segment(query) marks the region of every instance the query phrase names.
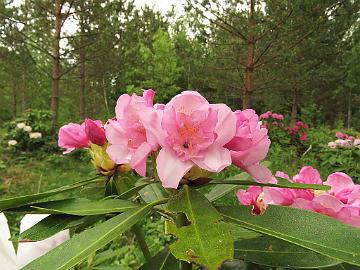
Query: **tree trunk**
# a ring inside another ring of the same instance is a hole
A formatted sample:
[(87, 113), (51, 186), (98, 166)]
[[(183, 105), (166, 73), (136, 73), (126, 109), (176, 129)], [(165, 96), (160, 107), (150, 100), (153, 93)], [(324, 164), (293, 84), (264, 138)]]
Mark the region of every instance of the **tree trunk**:
[(16, 85), (17, 84), (13, 83), (12, 96), (13, 94), (13, 117), (16, 118), (17, 114), (17, 92)]
[(28, 102), (27, 95), (27, 85), (25, 77), (25, 74), (22, 74), (22, 85), (21, 102), (21, 113), (23, 113), (28, 107), (27, 100)]
[(297, 120), (298, 108), (298, 100), (297, 91), (298, 90), (294, 89), (293, 94), (292, 106), (291, 115), (291, 120), (290, 125), (291, 127), (295, 126)]
[(349, 89), (348, 96), (348, 103), (347, 120), (347, 128), (350, 129), (351, 127), (352, 110), (351, 106), (352, 104), (352, 96), (351, 89)]
[(104, 102), (106, 110), (106, 112), (109, 112), (108, 100), (107, 95), (105, 84), (105, 79), (103, 76), (102, 80), (102, 84), (103, 92)]
[(52, 127), (55, 131), (57, 124), (58, 119), (59, 103), (59, 92), (60, 70), (60, 38), (62, 22), (61, 9), (62, 4), (62, 0), (54, 0), (54, 14), (55, 18), (53, 42), (52, 55), (52, 96), (51, 100), (52, 122)]
[(86, 115), (85, 110), (86, 103), (85, 98), (85, 85), (86, 81), (85, 72), (85, 65), (86, 53), (84, 43), (85, 30), (84, 27), (84, 21), (83, 14), (84, 10), (83, 6), (83, 2), (81, 2), (80, 11), (80, 29), (81, 33), (80, 42), (80, 49), (79, 58), (80, 64), (79, 68), (80, 82), (79, 102), (80, 114), (80, 119), (84, 119)]
[(79, 94), (80, 102), (79, 106), (80, 110), (80, 115), (81, 119), (84, 119), (85, 117), (85, 50), (82, 48), (80, 52), (80, 64), (79, 68), (80, 74), (80, 92)]
[(244, 81), (243, 102), (243, 109), (251, 108), (253, 87), (253, 80), (254, 62), (255, 42), (256, 44), (255, 35), (255, 29), (256, 25), (255, 14), (255, 0), (250, 0), (250, 9), (248, 21), (249, 25), (249, 34), (247, 40), (247, 55), (245, 71)]

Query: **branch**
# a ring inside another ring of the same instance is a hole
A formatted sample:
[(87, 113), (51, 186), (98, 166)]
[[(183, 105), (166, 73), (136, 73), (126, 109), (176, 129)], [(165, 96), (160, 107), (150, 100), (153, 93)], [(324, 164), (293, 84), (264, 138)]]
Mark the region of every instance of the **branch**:
[[(298, 40), (286, 48), (285, 50), (289, 50), (295, 47), (300, 44), (300, 43), (314, 32), (315, 32), (315, 28), (304, 35)], [(252, 67), (257, 68), (264, 65), (273, 60), (281, 55), (281, 53), (279, 53), (270, 58), (265, 61), (262, 62)]]
[(255, 41), (261, 40), (264, 36), (270, 32), (274, 31), (281, 27), (292, 14), (293, 13), (293, 9), (290, 10), (290, 11), (285, 18), (284, 18), (278, 22), (275, 26), (271, 28), (266, 31), (263, 32), (259, 37), (255, 38)]
[[(190, 5), (195, 9), (200, 12), (201, 15), (210, 21), (210, 22), (215, 24), (224, 30), (236, 36), (237, 36), (245, 41), (248, 39), (238, 30), (238, 29), (234, 27), (212, 11), (204, 5), (201, 4), (199, 5), (206, 9), (205, 10), (215, 16), (217, 20), (224, 24), (224, 25), (217, 23), (217, 21), (209, 18), (205, 15), (203, 11), (196, 7), (190, 2)], [(195, 2), (196, 4), (200, 4), (196, 1)]]

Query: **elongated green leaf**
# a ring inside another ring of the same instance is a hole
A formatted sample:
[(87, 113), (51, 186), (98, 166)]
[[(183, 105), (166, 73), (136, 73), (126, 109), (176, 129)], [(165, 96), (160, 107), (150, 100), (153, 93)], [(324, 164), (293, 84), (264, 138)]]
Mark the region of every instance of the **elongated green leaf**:
[(304, 189), (323, 190), (329, 190), (332, 188), (331, 187), (327, 185), (309, 184), (296, 183), (288, 182), (288, 181), (284, 179), (280, 180), (277, 184), (269, 183), (259, 183), (254, 181), (250, 181), (242, 179), (234, 179), (230, 181), (221, 180), (223, 181), (213, 181), (209, 182), (209, 184), (214, 185), (228, 185), (249, 186), (253, 186), (272, 187), (283, 188), (300, 189)]
[(22, 241), (40, 241), (50, 237), (59, 232), (63, 230), (75, 227), (83, 223), (85, 218), (81, 217), (65, 215), (50, 215), (33, 226), (20, 234), (17, 240)]
[(218, 207), (227, 222), (233, 223), (245, 228), (284, 240), (330, 257), (336, 260), (343, 261), (360, 266), (360, 229), (349, 226), (327, 216), (300, 209), (278, 206), (270, 206), (264, 214), (260, 216), (255, 216), (251, 214), (251, 210), (247, 207), (240, 206)]
[(333, 266), (325, 268), (323, 268), (321, 269), (328, 270), (359, 270), (360, 268), (357, 266), (352, 265), (344, 263), (343, 263)]
[(81, 187), (99, 180), (90, 180), (88, 181), (82, 181), (71, 185), (67, 185), (59, 188), (44, 192), (35, 194), (26, 195), (0, 200), (0, 211), (6, 210), (6, 209), (20, 206), (33, 202), (37, 201), (41, 199), (49, 197), (64, 192), (70, 191)]
[[(234, 190), (239, 189), (239, 185), (226, 184), (224, 185), (216, 185), (209, 193), (205, 195), (210, 202), (211, 200), (211, 202), (221, 198)], [(232, 176), (228, 178), (224, 179), (224, 181), (230, 181), (238, 179), (251, 180), (252, 178), (250, 175), (244, 172), (237, 175)]]
[(128, 199), (135, 195), (141, 190), (150, 184), (151, 183), (143, 183), (130, 189), (122, 193), (115, 197), (118, 199)]
[(179, 261), (173, 256), (168, 248), (166, 248), (160, 252), (153, 257), (147, 262), (138, 269), (141, 270), (155, 270), (153, 269), (160, 270), (179, 270), (180, 268), (180, 261)]
[[(140, 190), (139, 193), (141, 197), (146, 203), (150, 203), (153, 201), (160, 200), (168, 197), (168, 195), (162, 186), (158, 183), (154, 183), (152, 184), (147, 186)], [(161, 205), (159, 207), (164, 209), (164, 207), (165, 206)]]
[(32, 262), (22, 269), (26, 270), (53, 269), (54, 270), (69, 269), (85, 259), (94, 252), (113, 240), (135, 224), (149, 213), (153, 206), (151, 203), (125, 212), (114, 217), (94, 227), (74, 236), (74, 237), (52, 250), (48, 253)]
[(116, 250), (109, 249), (97, 254), (94, 259), (93, 266), (99, 265), (102, 264), (108, 260), (112, 259), (115, 257), (119, 256), (123, 251), (120, 249), (114, 249)]
[(233, 241), (228, 225), (221, 221), (222, 217), (206, 198), (203, 194), (184, 185), (180, 192), (176, 195), (170, 198), (168, 205), (168, 211), (176, 213), (184, 213), (190, 223), (186, 226), (178, 227), (170, 221), (166, 223), (166, 232), (177, 237), (177, 241), (170, 245), (171, 252), (176, 258), (190, 262), (194, 262), (204, 266), (208, 269), (218, 269), (223, 261), (233, 258)]
[(257, 238), (264, 235), (261, 234), (250, 230), (246, 229), (237, 225), (229, 223), (230, 230), (232, 234), (234, 240), (242, 240), (246, 239)]
[(90, 200), (82, 198), (78, 199), (68, 199), (60, 201), (52, 202), (46, 202), (31, 206), (41, 212), (55, 214), (63, 213), (63, 214), (83, 216), (90, 215), (97, 215), (111, 213), (117, 213), (121, 212), (138, 207), (138, 205), (132, 202), (124, 200), (114, 199), (94, 200)]
[(273, 267), (296, 268), (318, 268), (327, 267), (339, 264), (340, 262), (312, 251), (289, 243), (272, 237), (265, 236), (252, 239), (246, 239), (235, 241), (235, 258), (240, 259), (254, 263)]

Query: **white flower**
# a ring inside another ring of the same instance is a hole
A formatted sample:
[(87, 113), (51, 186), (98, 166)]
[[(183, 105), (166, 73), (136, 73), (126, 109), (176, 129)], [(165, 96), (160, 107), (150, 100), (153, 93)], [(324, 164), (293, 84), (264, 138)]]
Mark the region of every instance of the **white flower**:
[(23, 129), (27, 126), (26, 125), (25, 123), (18, 123), (17, 126), (17, 128), (22, 129)]
[(31, 139), (38, 139), (42, 137), (42, 133), (38, 132), (33, 132), (29, 133), (30, 140)]
[(8, 143), (9, 146), (13, 146), (17, 145), (18, 142), (15, 140), (9, 140)]
[(27, 132), (31, 132), (32, 131), (32, 127), (30, 126), (26, 126), (22, 129)]
[(333, 148), (337, 148), (338, 144), (335, 142), (329, 142), (328, 145), (329, 147), (335, 149)]
[[(70, 234), (68, 229), (60, 232), (52, 236), (41, 241), (31, 242), (23, 242), (19, 243), (18, 248), (16, 253), (15, 251), (12, 242), (8, 240), (11, 236), (6, 217), (3, 213), (0, 213), (0, 255), (1, 269), (12, 270), (18, 270), (22, 268), (29, 263), (39, 257), (45, 254), (54, 248), (58, 246), (70, 238)], [(39, 222), (43, 219), (49, 215), (42, 214), (26, 214), (20, 223), (20, 233), (23, 232)]]

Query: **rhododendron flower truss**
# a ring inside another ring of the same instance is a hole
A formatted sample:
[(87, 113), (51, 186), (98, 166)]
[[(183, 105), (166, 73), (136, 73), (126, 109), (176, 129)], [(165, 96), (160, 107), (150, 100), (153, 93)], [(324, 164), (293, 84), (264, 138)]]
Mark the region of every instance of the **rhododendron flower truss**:
[(105, 135), (105, 131), (102, 123), (100, 120), (96, 120), (86, 119), (82, 124), (70, 123), (60, 128), (58, 136), (58, 144), (60, 148), (65, 148), (64, 154), (70, 153), (76, 149), (88, 148), (91, 143), (99, 145), (104, 145), (106, 141)]
[(234, 113), (237, 119), (236, 126), (236, 133), (233, 139), (224, 146), (230, 150), (231, 150), (232, 162), (237, 166), (241, 168), (250, 174), (259, 182), (272, 182), (273, 180), (272, 173), (265, 167), (259, 164), (266, 156), (268, 152), (270, 144), (270, 140), (267, 134), (267, 129), (261, 126), (258, 115), (253, 111), (255, 110), (247, 109), (243, 111), (237, 111)]
[(325, 182), (322, 182), (319, 172), (313, 168), (309, 166), (302, 168), (299, 174), (290, 179), (284, 172), (277, 172), (275, 176), (283, 178), (295, 183), (328, 185), (332, 188), (328, 191), (316, 191), (309, 189), (294, 189), (267, 187), (261, 188), (252, 186), (247, 191), (241, 190), (237, 193), (240, 203), (244, 205), (252, 205), (255, 213), (263, 213), (258, 209), (265, 209), (267, 205), (281, 205), (304, 209), (324, 214), (357, 227), (360, 227), (360, 185), (355, 184), (349, 176), (344, 173), (338, 172), (330, 174)]
[(118, 164), (130, 164), (133, 169), (142, 176), (146, 176), (146, 163), (148, 155), (153, 151), (158, 150), (158, 144), (153, 135), (145, 129), (142, 118), (140, 116), (145, 109), (149, 109), (155, 111), (153, 107), (153, 99), (155, 94), (153, 90), (145, 90), (142, 97), (133, 94), (132, 96), (124, 94), (119, 97), (115, 110), (116, 118), (110, 120), (106, 126), (106, 135), (107, 139), (111, 145), (108, 147), (107, 152), (112, 160)]
[(211, 172), (219, 172), (231, 164), (231, 155), (229, 150), (223, 146), (234, 137), (236, 130), (236, 117), (228, 106), (221, 104), (211, 104), (203, 97), (199, 93), (192, 91), (185, 91), (176, 96), (160, 110), (147, 109), (141, 113), (145, 129), (155, 138), (161, 147), (161, 149), (157, 157), (157, 171), (160, 179), (164, 187), (171, 188), (176, 188), (183, 177), (194, 165)]

